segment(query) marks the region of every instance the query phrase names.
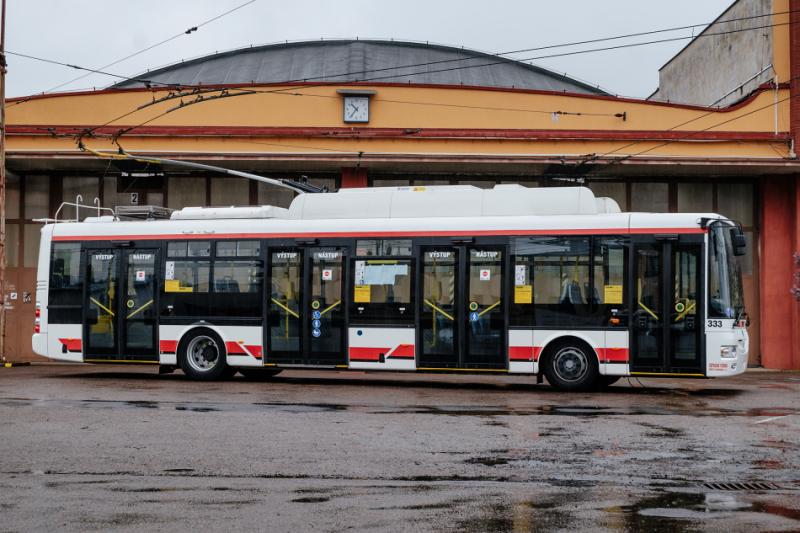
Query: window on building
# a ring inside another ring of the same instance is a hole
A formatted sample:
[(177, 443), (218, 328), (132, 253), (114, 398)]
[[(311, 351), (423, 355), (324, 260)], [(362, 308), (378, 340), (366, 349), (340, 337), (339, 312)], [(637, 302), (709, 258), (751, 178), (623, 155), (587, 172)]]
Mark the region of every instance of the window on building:
[(713, 202), (713, 185), (709, 183), (690, 182), (686, 183), (681, 182), (677, 184), (677, 211), (687, 213), (709, 213), (714, 211)]
[(47, 176), (25, 176), (25, 187), (24, 210), (26, 219), (47, 218), (50, 214), (49, 206), (50, 196), (50, 178)]
[(657, 213), (669, 211), (669, 187), (667, 183), (653, 182), (631, 182), (631, 210), (635, 212), (655, 212)]
[(596, 181), (591, 181), (587, 185), (593, 192), (596, 197), (606, 197), (611, 198), (616, 201), (620, 208), (620, 210), (624, 212), (628, 210), (627, 199), (626, 184), (622, 182)]
[(174, 209), (180, 209), (184, 207), (200, 207), (206, 205), (206, 177), (180, 177), (182, 178), (169, 177), (167, 183), (167, 187), (168, 207)]
[[(99, 198), (99, 181), (97, 177), (64, 177), (62, 184), (62, 201), (66, 202), (75, 203), (78, 195), (82, 197), (81, 205), (92, 206), (95, 198)], [(80, 219), (82, 220), (89, 216), (96, 216), (96, 210), (92, 209), (80, 209)], [(73, 217), (75, 212), (72, 208), (65, 207), (62, 212), (61, 216), (65, 218)]]
[(48, 323), (81, 323), (82, 315), (83, 281), (80, 271), (81, 247), (79, 243), (54, 243), (52, 249), (48, 304)]
[(211, 178), (211, 206), (220, 206), (224, 207), (233, 206), (245, 206), (250, 205), (249, 196), (250, 184), (250, 180), (239, 178)]

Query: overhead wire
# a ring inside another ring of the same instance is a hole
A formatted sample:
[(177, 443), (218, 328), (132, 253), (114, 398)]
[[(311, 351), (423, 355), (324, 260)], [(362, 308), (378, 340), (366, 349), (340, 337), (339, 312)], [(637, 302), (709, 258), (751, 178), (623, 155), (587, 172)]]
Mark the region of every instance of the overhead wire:
[[(485, 54), (488, 56), (501, 57), (520, 53), (568, 47), (656, 34), (708, 26), (712, 24), (723, 24), (748, 20), (758, 19), (800, 12), (800, 10), (788, 10), (773, 13), (747, 16), (715, 21), (708, 23), (696, 24), (607, 37), (527, 48), (493, 54)], [(280, 83), (304, 83), (320, 79), (326, 79), (350, 76), (360, 74), (372, 73), (449, 63), (456, 63), (478, 59), (473, 56), (439, 60), (396, 66), (345, 72), (336, 74), (286, 80)], [(530, 61), (560, 56), (560, 54), (523, 59), (512, 59), (512, 61)], [(634, 43), (627, 46), (638, 46), (663, 42), (670, 42), (661, 40), (641, 43)], [(702, 33), (696, 36), (684, 36), (672, 40), (684, 40), (706, 36)], [(617, 49), (609, 46), (608, 48), (592, 49), (589, 52)], [(351, 81), (373, 81), (380, 78), (366, 78)], [(468, 65), (462, 68), (474, 68), (488, 65)], [(440, 71), (425, 71), (420, 74), (438, 72)], [(763, 26), (749, 29), (758, 29), (770, 26)], [(578, 51), (566, 55), (587, 52)], [(491, 63), (491, 65), (507, 62), (505, 60), (498, 63)], [(588, 82), (583, 85), (592, 86)], [(301, 86), (300, 88), (306, 88), (309, 86)], [(712, 35), (722, 35), (722, 33)]]
[[(156, 84), (166, 86), (172, 86), (176, 85), (155, 82), (137, 77), (129, 77), (105, 72), (106, 69), (184, 36), (194, 33), (201, 28), (241, 9), (259, 0), (249, 0), (237, 6), (198, 24), (192, 26), (181, 32), (161, 41), (132, 53), (96, 69), (89, 68), (25, 54), (10, 52), (5, 53), (17, 56), (85, 71), (87, 73), (36, 94), (36, 96), (47, 94), (94, 74), (101, 74), (128, 81), (135, 81), (149, 85)], [(9, 103), (9, 107), (28, 102), (29, 98)]]
[[(789, 10), (773, 13), (747, 16), (715, 21), (711, 23), (695, 24), (580, 41), (520, 49), (512, 51), (485, 55), (497, 57), (527, 52), (574, 46), (669, 32), (706, 26), (710, 24), (723, 24), (800, 12), (800, 10)], [(686, 36), (650, 41), (568, 52), (521, 59), (510, 59), (520, 62), (611, 50), (719, 35), (785, 25), (789, 23), (778, 23), (709, 34), (703, 33), (696, 36)], [(329, 75), (290, 80), (285, 80), (280, 83), (304, 83), (318, 79), (329, 79), (333, 77), (342, 77), (366, 73), (405, 69), (447, 63), (454, 63), (478, 59), (474, 56), (441, 60), (382, 68), (353, 71)], [(99, 70), (18, 53), (13, 53), (16, 55), (78, 69), (110, 76), (123, 80), (146, 84), (158, 84), (153, 80), (139, 76), (127, 77), (104, 72)], [(401, 76), (411, 76), (456, 70), (485, 67), (508, 62), (505, 58), (503, 61), (473, 65), (468, 65), (433, 71), (424, 71), (404, 74)], [(214, 21), (255, 1), (251, 0), (197, 26), (199, 27)], [(350, 80), (362, 82), (397, 77), (397, 73), (387, 76)], [(178, 86), (188, 88), (204, 86), (201, 85), (170, 83), (160, 83), (165, 86)], [(295, 89), (309, 88), (308, 84), (295, 88), (278, 89), (283, 91)], [(328, 82), (317, 86), (336, 84), (338, 82)], [(148, 49), (129, 55), (131, 57)]]
[[(182, 37), (196, 32), (201, 28), (241, 9), (258, 0), (249, 0), (237, 6), (198, 24), (192, 26), (183, 31), (128, 55), (98, 68), (98, 70), (102, 70), (118, 64)], [(80, 76), (68, 81), (55, 86), (45, 91), (41, 94), (49, 93), (71, 84), (92, 74), (93, 73), (89, 72)]]

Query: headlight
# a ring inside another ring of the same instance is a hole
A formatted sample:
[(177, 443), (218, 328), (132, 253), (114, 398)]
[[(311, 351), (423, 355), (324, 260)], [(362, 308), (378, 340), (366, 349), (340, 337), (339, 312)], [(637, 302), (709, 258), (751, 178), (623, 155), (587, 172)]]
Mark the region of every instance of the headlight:
[(732, 345), (725, 345), (720, 347), (720, 356), (723, 358), (736, 358), (737, 352), (736, 346)]

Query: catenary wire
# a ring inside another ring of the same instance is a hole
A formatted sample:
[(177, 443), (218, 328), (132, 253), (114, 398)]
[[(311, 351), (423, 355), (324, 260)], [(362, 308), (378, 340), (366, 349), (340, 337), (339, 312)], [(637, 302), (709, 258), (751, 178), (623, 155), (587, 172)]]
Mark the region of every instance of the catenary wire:
[[(561, 53), (514, 60), (520, 62), (613, 50), (704, 37), (708, 37), (786, 25), (790, 23), (779, 23), (713, 33), (702, 33), (696, 36), (686, 36), (598, 48)], [(498, 57), (523, 52), (573, 46), (626, 38), (633, 36), (641, 36), (706, 26), (706, 24), (691, 25), (610, 37), (517, 50), (492, 55)], [(8, 52), (13, 55), (18, 55), (28, 58), (110, 76), (147, 85), (157, 83), (141, 76), (129, 77), (112, 74), (80, 66), (18, 53)], [(355, 74), (412, 68), (437, 64), (472, 60), (476, 57), (467, 57), (367, 70), (349, 72), (331, 75), (324, 78), (349, 76)], [(503, 61), (463, 66), (431, 71), (430, 70), (404, 74), (400, 76), (411, 76), (489, 66), (506, 63), (508, 59)], [(715, 21), (716, 24), (721, 24), (793, 13), (800, 10), (795, 10)], [(341, 83), (342, 82), (327, 82), (310, 86), (306, 85), (292, 88), (276, 89), (275, 91), (296, 90)], [(352, 80), (362, 82), (398, 77), (397, 73), (392, 75)], [(169, 83), (162, 83), (159, 85), (189, 88), (204, 86), (200, 85)], [(280, 83), (308, 82), (322, 77), (311, 77), (302, 79), (286, 80)], [(10, 104), (24, 103), (27, 98)]]
[[(186, 35), (189, 35), (197, 31), (201, 28), (211, 23), (237, 11), (258, 0), (249, 0), (241, 4), (216, 16), (196, 25), (191, 26), (183, 31), (128, 55), (98, 68), (98, 72), (111, 67), (163, 45)], [(39, 94), (46, 94), (54, 91), (71, 84), (92, 74), (92, 71), (48, 89)]]

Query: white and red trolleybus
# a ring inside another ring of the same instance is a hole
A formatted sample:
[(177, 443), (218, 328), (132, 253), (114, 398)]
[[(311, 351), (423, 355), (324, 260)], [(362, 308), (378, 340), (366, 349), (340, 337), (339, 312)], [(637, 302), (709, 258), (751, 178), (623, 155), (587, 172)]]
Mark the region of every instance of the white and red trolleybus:
[(459, 371), (544, 375), (554, 387), (577, 390), (610, 383), (622, 376), (730, 377), (746, 370), (748, 350), (740, 275), (735, 257), (744, 253), (744, 238), (737, 224), (715, 214), (620, 213), (617, 204), (582, 187), (529, 189), (518, 185), (499, 185), (489, 191), (467, 186), (348, 189), (335, 193), (298, 195), (288, 209), (274, 207), (190, 208), (134, 219), (118, 213), (77, 222), (50, 222), (42, 230), (36, 299), (35, 352), (56, 360), (99, 363), (151, 363), (167, 370), (179, 367), (192, 378), (215, 379), (235, 373), (269, 375), (288, 367), (430, 372)]

